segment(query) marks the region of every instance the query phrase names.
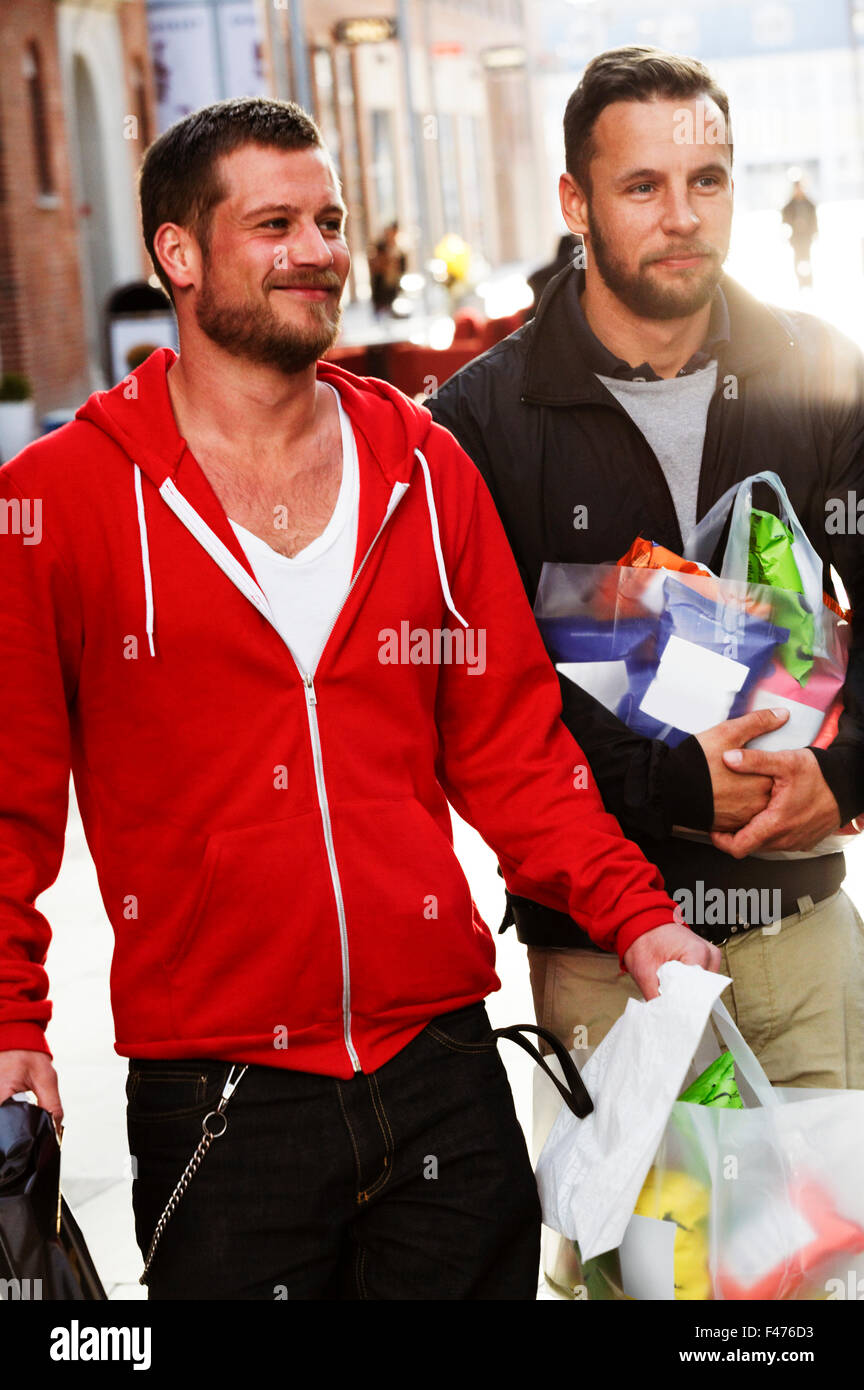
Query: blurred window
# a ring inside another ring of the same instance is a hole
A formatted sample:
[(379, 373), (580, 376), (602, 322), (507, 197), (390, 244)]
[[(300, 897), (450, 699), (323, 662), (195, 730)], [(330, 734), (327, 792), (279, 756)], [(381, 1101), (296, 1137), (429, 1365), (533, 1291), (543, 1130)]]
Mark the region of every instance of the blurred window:
[(138, 137), (142, 151), (148, 147), (152, 139), (152, 133), (147, 96), (144, 68), (140, 59), (136, 58), (132, 62), (131, 77), (131, 83), (135, 107), (134, 113), (138, 123)]
[(795, 16), (789, 5), (781, 3), (769, 3), (756, 7), (751, 17), (753, 41), (756, 45), (768, 48), (786, 47), (794, 42), (796, 30)]
[(460, 152), (467, 196), (463, 205), (465, 217), (464, 235), (468, 242), (479, 252), (486, 253), (490, 244), (489, 211), (487, 200), (487, 173), (484, 156), (485, 151), (483, 122), (480, 117), (463, 115), (459, 118), (460, 124)]
[(55, 193), (45, 112), (45, 98), (39, 49), (35, 43), (30, 43), (25, 50), (23, 61), (23, 75), (27, 86), (32, 137), (39, 191), (40, 195), (50, 196)]
[(330, 51), (323, 47), (316, 47), (313, 51), (312, 59), (316, 102), (315, 115), (326, 145), (337, 165), (341, 165), (341, 139), (335, 101), (333, 58)]
[(398, 219), (393, 113), (388, 110), (373, 110), (371, 114), (372, 132), (372, 167), (371, 171), (375, 197), (375, 225), (382, 228)]
[(461, 234), (463, 230), (462, 223), (459, 179), (453, 117), (448, 113), (440, 113), (438, 119), (441, 177), (441, 186), (445, 231)]

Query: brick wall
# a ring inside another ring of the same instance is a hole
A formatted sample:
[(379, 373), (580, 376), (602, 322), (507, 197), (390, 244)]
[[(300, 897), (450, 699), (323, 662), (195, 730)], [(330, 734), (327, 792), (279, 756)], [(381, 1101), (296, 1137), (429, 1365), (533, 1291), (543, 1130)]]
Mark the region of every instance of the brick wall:
[[(79, 403), (89, 393), (82, 295), (77, 246), (77, 216), (70, 173), (70, 153), (61, 93), (54, 0), (6, 0), (0, 9), (0, 351), (3, 370), (25, 371), (33, 383), (38, 412)], [(42, 197), (34, 144), (29, 87), (23, 71), (29, 43), (38, 45), (44, 101), (44, 118), (54, 198)]]

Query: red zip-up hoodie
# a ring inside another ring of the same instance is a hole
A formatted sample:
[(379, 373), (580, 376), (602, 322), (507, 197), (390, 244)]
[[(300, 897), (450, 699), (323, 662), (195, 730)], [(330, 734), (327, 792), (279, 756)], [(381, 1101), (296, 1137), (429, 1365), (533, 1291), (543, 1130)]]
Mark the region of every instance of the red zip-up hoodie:
[[(622, 954), (638, 935), (673, 918), (658, 874), (605, 811), (579, 749), (559, 719), (560, 695), (491, 498), (475, 466), (426, 410), (386, 384), (319, 363), (319, 377), (337, 388), (357, 439), (360, 476), (359, 534), (352, 584), (313, 672), (299, 669), (215, 494), (176, 428), (165, 378), (175, 355), (163, 348), (112, 391), (93, 394), (70, 424), (32, 445), (0, 470), (0, 1047), (46, 1050), (48, 925), (33, 900), (56, 879), (62, 856), (70, 767), (115, 946), (110, 983), (119, 1055), (144, 1058), (201, 1057), (274, 1065), (346, 1078), (383, 1065), (437, 1014), (476, 1002), (498, 987), (492, 937), (477, 913), (452, 846), (448, 800), (498, 854), (509, 890), (571, 914), (601, 944)], [(422, 634), (450, 633), (438, 647)]]

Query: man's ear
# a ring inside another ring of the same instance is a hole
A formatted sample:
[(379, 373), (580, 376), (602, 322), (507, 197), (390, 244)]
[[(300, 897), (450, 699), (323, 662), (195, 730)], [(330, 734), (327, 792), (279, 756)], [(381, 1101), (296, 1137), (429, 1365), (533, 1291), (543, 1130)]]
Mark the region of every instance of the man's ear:
[(574, 233), (584, 235), (588, 233), (588, 202), (583, 190), (570, 173), (564, 171), (559, 178), (559, 196), (562, 215), (569, 230)]
[(196, 240), (187, 229), (172, 223), (162, 223), (154, 235), (154, 250), (162, 267), (175, 289), (183, 289), (195, 285), (200, 285), (202, 260), (200, 249)]

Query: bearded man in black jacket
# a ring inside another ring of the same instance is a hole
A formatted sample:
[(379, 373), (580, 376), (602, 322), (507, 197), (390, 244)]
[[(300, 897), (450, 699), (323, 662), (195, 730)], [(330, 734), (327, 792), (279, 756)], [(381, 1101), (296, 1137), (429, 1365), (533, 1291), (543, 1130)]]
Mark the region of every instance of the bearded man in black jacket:
[[(864, 498), (864, 367), (857, 347), (813, 316), (767, 308), (723, 273), (732, 214), (732, 151), (727, 98), (700, 62), (653, 49), (629, 48), (603, 53), (588, 66), (565, 114), (566, 171), (559, 182), (563, 220), (585, 240), (586, 269), (566, 268), (548, 284), (534, 319), (453, 377), (429, 404), (435, 419), (450, 429), (481, 470), (497, 504), (532, 603), (544, 561), (614, 564), (640, 535), (680, 553), (693, 526), (731, 485), (765, 468), (777, 471), (822, 562), (828, 592), (834, 565), (857, 611), (838, 736), (830, 748), (775, 752), (745, 748), (756, 735), (781, 727), (785, 714), (761, 710), (692, 735), (675, 748), (632, 732), (580, 687), (561, 677), (564, 719), (587, 754), (607, 807), (663, 871), (668, 889), (682, 902), (700, 904), (716, 888), (737, 906), (733, 921), (691, 920), (692, 928), (722, 947), (730, 1008), (774, 1084), (864, 1088), (864, 925), (842, 888), (844, 855), (819, 846), (864, 809), (864, 550), (848, 495)], [(527, 943), (538, 1019), (572, 1045), (574, 1027), (592, 1050), (638, 990), (612, 959), (575, 938), (575, 925), (537, 904), (511, 899), (518, 937)], [(753, 505), (777, 511), (772, 492), (757, 486)], [(764, 917), (765, 889), (781, 910)]]

